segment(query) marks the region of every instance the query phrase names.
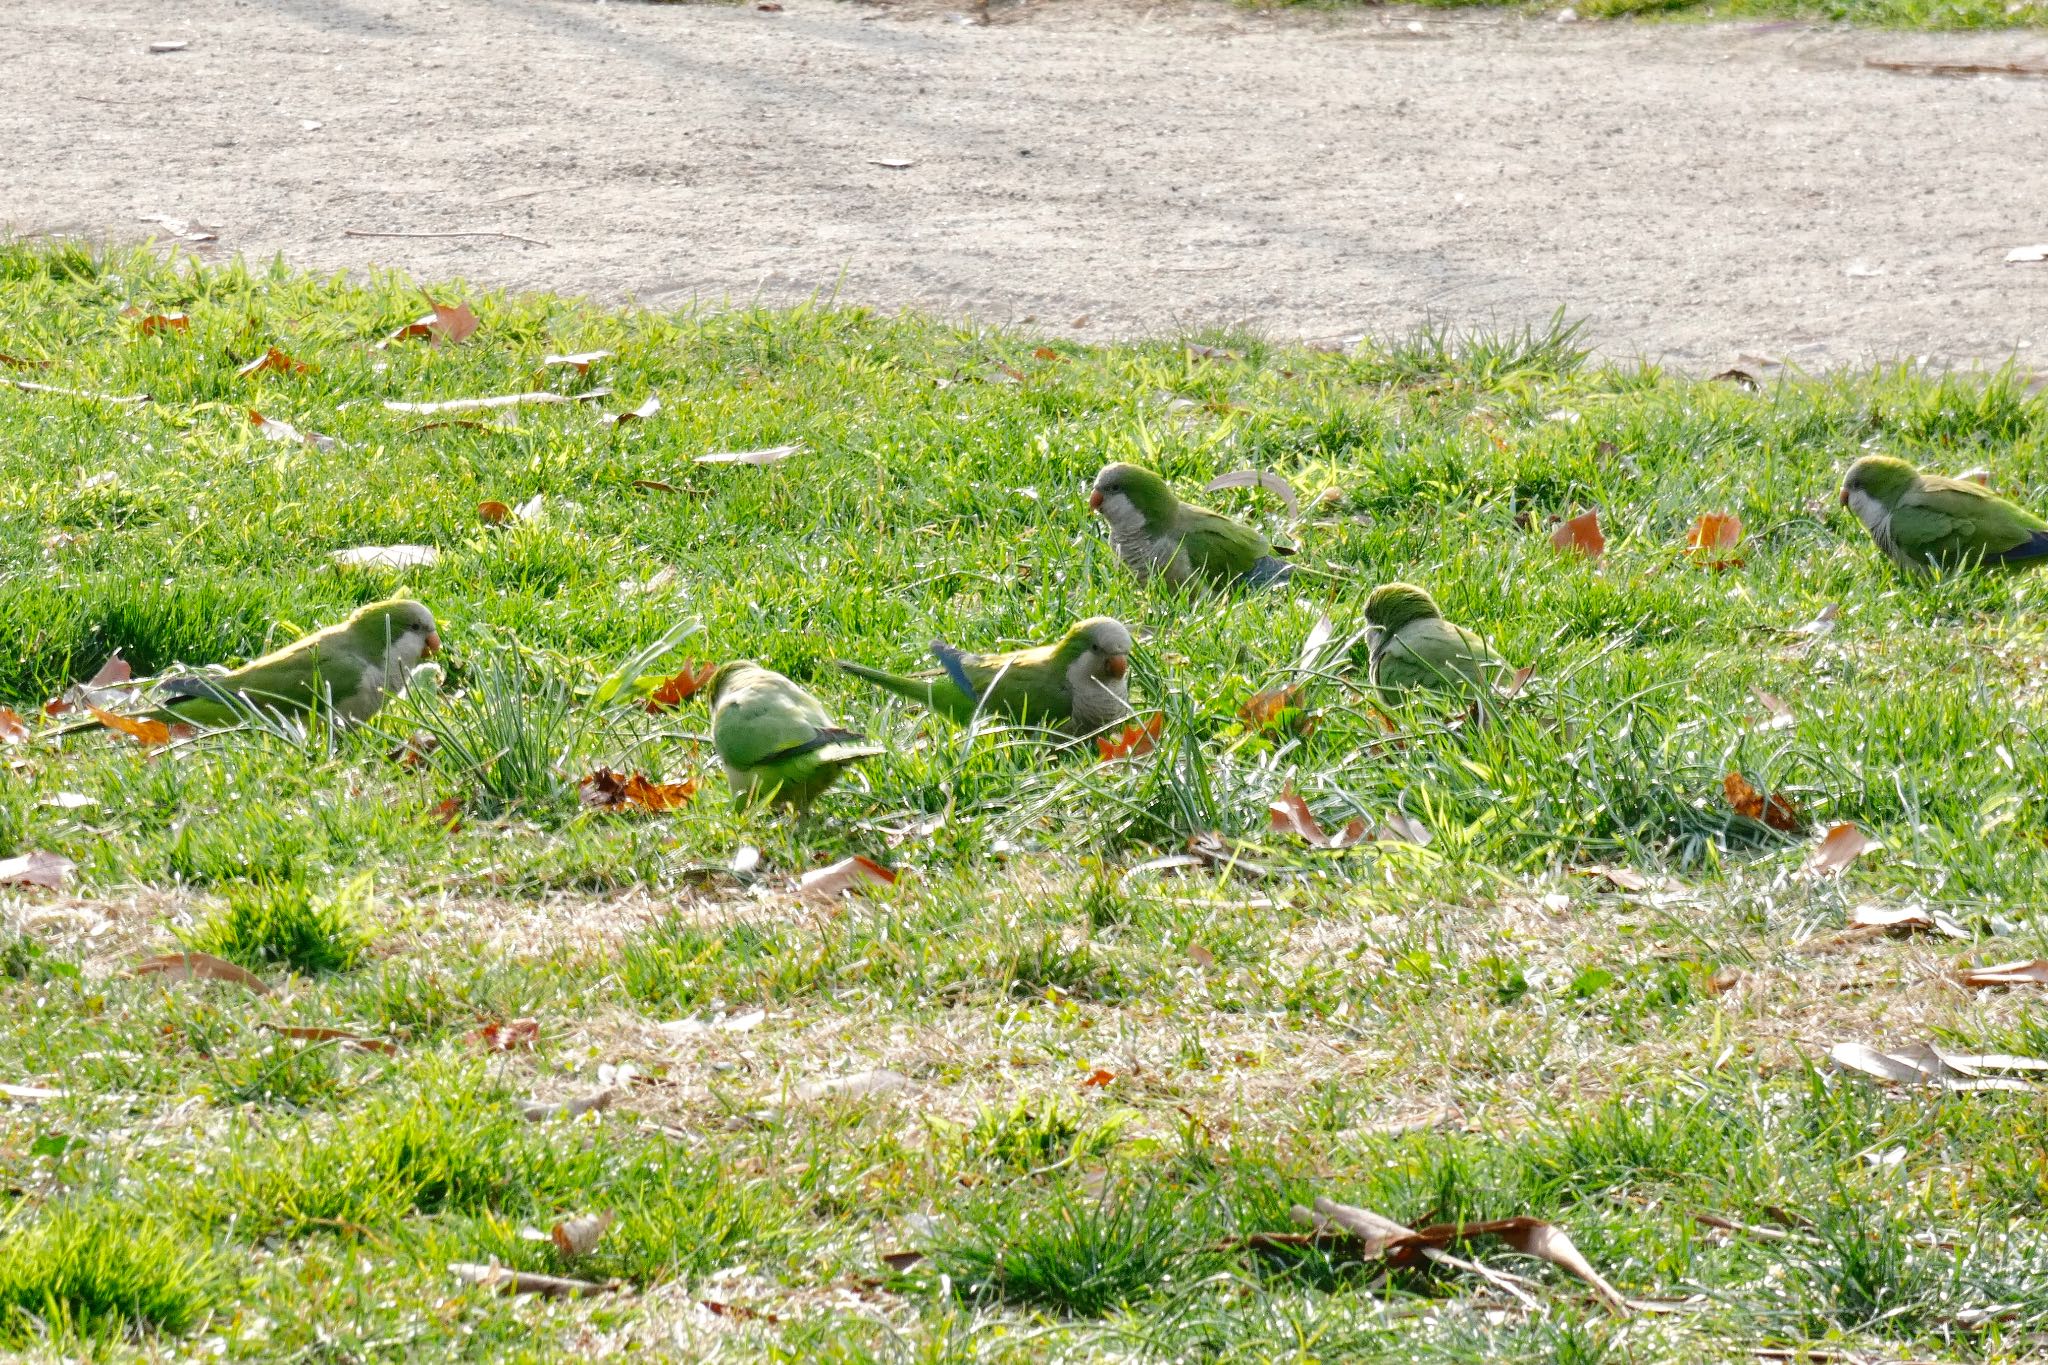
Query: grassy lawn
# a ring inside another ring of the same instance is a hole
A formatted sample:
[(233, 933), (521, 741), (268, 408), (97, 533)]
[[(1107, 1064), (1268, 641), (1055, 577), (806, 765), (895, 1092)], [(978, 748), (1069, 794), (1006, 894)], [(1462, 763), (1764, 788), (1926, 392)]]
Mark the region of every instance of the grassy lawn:
[[(1749, 388), (1584, 364), (1568, 332), (1305, 353), (1230, 335), (1093, 349), (844, 309), (665, 317), (447, 287), (482, 319), (465, 344), (375, 343), (424, 311), (417, 289), (10, 247), (0, 253), (0, 379), (154, 400), (128, 405), (0, 385), (0, 703), (28, 717), (119, 652), (137, 671), (241, 660), (401, 587), (432, 606), (448, 644), (444, 682), (346, 733), (258, 725), (152, 748), (104, 733), (0, 746), (0, 857), (43, 849), (77, 863), (66, 888), (0, 891), (0, 1224), (0, 1348), (34, 1356), (359, 1361), (660, 1355), (842, 1360), (1232, 1359), (1593, 1360), (2025, 1357), (2048, 1333), (2048, 1110), (2037, 1093), (1888, 1088), (1829, 1066), (1836, 1043), (2048, 1056), (2039, 989), (1965, 990), (1955, 964), (2048, 956), (2048, 753), (2038, 582), (1903, 582), (1833, 497), (1850, 458), (1885, 449), (2048, 506), (2048, 406), (2015, 378), (1854, 377)], [(933, 635), (981, 649), (1041, 640), (1098, 611), (1141, 631), (1132, 697), (1165, 718), (1156, 753), (1105, 764), (993, 726), (965, 734), (836, 672), (834, 657), (913, 669)], [(699, 626), (649, 670), (746, 655), (785, 671), (889, 748), (799, 820), (729, 807), (697, 700), (661, 713), (592, 699), (595, 683), (683, 622)], [(1296, 582), (1259, 596), (1186, 595), (1133, 581), (1087, 508), (1087, 481), (1111, 459), (1151, 462), (1188, 490), (1227, 470), (1274, 470), (1301, 494), (1299, 517), (1263, 490), (1208, 497), (1300, 545)], [(1451, 711), (1374, 705), (1346, 649), (1367, 590), (1396, 576), (1420, 583), (1534, 678), (1483, 725)], [(1489, 1239), (1390, 1268), (1339, 1242), (1252, 1245), (1322, 1196), (1410, 1226), (1529, 1215), (1554, 1222), (1638, 1310), (1613, 1313), (1576, 1277)], [(1273, 829), (1268, 804), (1292, 788), (1328, 827), (1405, 815), (1429, 836), (1326, 851)], [(705, 788), (677, 812), (586, 810), (576, 780), (600, 765)], [(827, 902), (797, 894), (801, 873), (858, 853), (900, 872), (897, 883)], [(588, 1298), (508, 1297), (449, 1269), (488, 1263), (611, 1287)], [(130, 973), (139, 961), (195, 947), (240, 962), (263, 986)], [(1742, 564), (1703, 569), (1682, 548), (1702, 513), (1739, 515)], [(383, 405), (546, 389), (593, 400), (435, 416)], [(1939, 909), (1964, 937), (1850, 932), (1868, 906)], [(1296, 682), (1313, 725), (1268, 732), (1239, 715), (1254, 694)], [(1882, 841), (1836, 878), (1803, 870), (1833, 822)], [(1798, 808), (1789, 833), (1730, 810), (1729, 772)], [(1597, 506), (1608, 544), (1597, 562), (1553, 548), (1551, 523)], [(439, 562), (400, 570), (336, 564), (336, 550), (431, 545)], [(779, 464), (695, 464), (696, 455), (794, 444)], [(1335, 640), (1309, 676), (1296, 659), (1326, 614)], [(236, 373), (273, 345), (311, 370)], [(614, 1215), (587, 1252), (557, 1224)], [(335, 444), (270, 439), (249, 410)], [(611, 350), (583, 375), (545, 354)]]

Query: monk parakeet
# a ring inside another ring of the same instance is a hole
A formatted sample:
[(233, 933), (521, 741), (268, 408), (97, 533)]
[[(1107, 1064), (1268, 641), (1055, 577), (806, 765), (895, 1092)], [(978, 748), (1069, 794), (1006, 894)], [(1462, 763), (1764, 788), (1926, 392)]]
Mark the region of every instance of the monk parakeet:
[[(403, 690), (422, 659), (442, 648), (434, 617), (422, 603), (407, 599), (389, 599), (362, 606), (341, 623), (319, 629), (290, 644), (225, 673), (175, 676), (160, 680), (154, 689), (157, 705), (142, 715), (165, 723), (220, 727), (240, 723), (251, 709), (298, 717), (314, 711), (342, 722), (360, 722), (374, 715), (389, 697)], [(94, 719), (52, 732), (58, 736), (99, 726)]]
[(1286, 580), (1293, 570), (1274, 556), (1293, 553), (1291, 549), (1276, 547), (1261, 532), (1213, 512), (1182, 503), (1163, 479), (1148, 469), (1119, 462), (1102, 468), (1094, 483), (1090, 506), (1108, 522), (1113, 545), (1124, 562), (1141, 576), (1159, 575), (1175, 586), (1196, 578), (1218, 588), (1239, 584), (1255, 588)]
[(1075, 736), (1090, 734), (1129, 715), (1127, 671), (1132, 638), (1124, 624), (1105, 616), (1080, 620), (1053, 644), (1003, 654), (971, 655), (937, 640), (930, 647), (944, 672), (907, 677), (844, 661), (838, 665), (845, 671), (926, 706), (962, 725), (970, 722), (978, 707), (986, 714), (1063, 729)]
[(1935, 568), (1990, 566), (2021, 570), (2048, 562), (2048, 523), (1973, 482), (1922, 473), (1903, 460), (1875, 455), (1858, 458), (1846, 471), (1839, 500), (1860, 519), (1879, 548), (1907, 572), (1922, 573)]
[(1369, 676), (1383, 698), (1392, 702), (1409, 689), (1420, 688), (1441, 691), (1468, 691), (1489, 686), (1488, 672), (1504, 670), (1506, 666), (1479, 636), (1446, 620), (1432, 597), (1423, 589), (1401, 582), (1376, 587), (1365, 604)]
[(710, 681), (713, 744), (723, 763), (735, 802), (745, 806), (759, 799), (803, 809), (832, 784), (848, 764), (884, 752), (857, 732), (835, 726), (818, 701), (787, 677), (747, 660), (722, 664)]

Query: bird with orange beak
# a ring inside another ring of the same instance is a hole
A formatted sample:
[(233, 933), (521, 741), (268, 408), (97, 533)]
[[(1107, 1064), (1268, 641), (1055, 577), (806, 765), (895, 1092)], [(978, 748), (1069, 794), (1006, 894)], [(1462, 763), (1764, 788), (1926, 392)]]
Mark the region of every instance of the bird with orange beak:
[[(211, 727), (238, 724), (252, 711), (294, 716), (316, 713), (346, 724), (365, 721), (375, 714), (389, 697), (403, 691), (421, 661), (442, 648), (434, 616), (421, 602), (396, 598), (366, 604), (340, 623), (314, 631), (291, 644), (225, 672), (181, 674), (158, 678), (151, 687), (155, 706), (140, 716), (165, 723)], [(51, 732), (52, 737), (100, 726), (95, 719)]]
[(961, 724), (969, 724), (978, 713), (1022, 723), (1056, 727), (1076, 737), (1096, 732), (1129, 716), (1127, 667), (1133, 642), (1128, 628), (1110, 617), (1094, 617), (1077, 622), (1055, 643), (1006, 653), (970, 654), (937, 640), (929, 647), (942, 669), (923, 675), (906, 677), (842, 660), (842, 670), (920, 704)]

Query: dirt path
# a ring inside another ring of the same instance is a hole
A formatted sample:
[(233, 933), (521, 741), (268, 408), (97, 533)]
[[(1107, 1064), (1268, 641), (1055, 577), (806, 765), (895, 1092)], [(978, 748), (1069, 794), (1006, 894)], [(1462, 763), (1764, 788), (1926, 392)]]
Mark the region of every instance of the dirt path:
[[(2048, 80), (1916, 78), (1865, 67), (1866, 56), (2005, 59), (2048, 55), (2042, 35), (1930, 36), (1765, 26), (1648, 26), (1405, 11), (1268, 16), (1215, 4), (1131, 7), (1114, 0), (998, 6), (993, 21), (848, 0), (783, 0), (783, 9), (526, 0), (102, 0), (18, 7), (0, 58), (1, 221), (20, 231), (135, 238), (160, 214), (217, 230), (204, 252), (327, 267), (398, 266), (418, 273), (672, 305), (826, 293), (1093, 338), (1228, 321), (1311, 339), (1403, 328), (1429, 315), (1466, 324), (1537, 321), (1564, 304), (1609, 352), (1713, 368), (1758, 351), (1809, 366), (1925, 354), (1939, 360), (2048, 352), (2048, 265), (2005, 265), (2007, 249), (2048, 239)], [(500, 230), (541, 240), (348, 238), (345, 230)], [(150, 41), (180, 39), (188, 49), (152, 56)]]

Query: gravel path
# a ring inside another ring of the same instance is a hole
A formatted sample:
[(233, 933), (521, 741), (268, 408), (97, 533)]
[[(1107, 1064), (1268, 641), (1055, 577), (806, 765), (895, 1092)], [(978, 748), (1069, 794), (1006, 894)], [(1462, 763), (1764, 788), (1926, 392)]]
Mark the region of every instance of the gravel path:
[[(1038, 0), (977, 17), (907, 4), (783, 0), (782, 9), (547, 0), (101, 0), (17, 7), (0, 54), (1, 221), (19, 232), (139, 238), (158, 214), (217, 232), (199, 251), (331, 269), (371, 265), (668, 306), (828, 294), (1095, 339), (1224, 322), (1317, 340), (1405, 328), (1428, 316), (1461, 324), (1520, 324), (1567, 307), (1605, 350), (1701, 370), (1760, 353), (1809, 367), (1924, 355), (1942, 362), (2048, 351), (2048, 265), (2006, 265), (2011, 247), (2048, 242), (2048, 80), (1923, 78), (1867, 67), (1867, 57), (1984, 61), (2048, 58), (2040, 34), (1917, 35), (1779, 25), (1711, 26), (1563, 23), (1486, 13), (1407, 11), (1266, 15), (1213, 3), (1131, 7), (1122, 0)], [(344, 231), (495, 230), (535, 239), (355, 237)]]

